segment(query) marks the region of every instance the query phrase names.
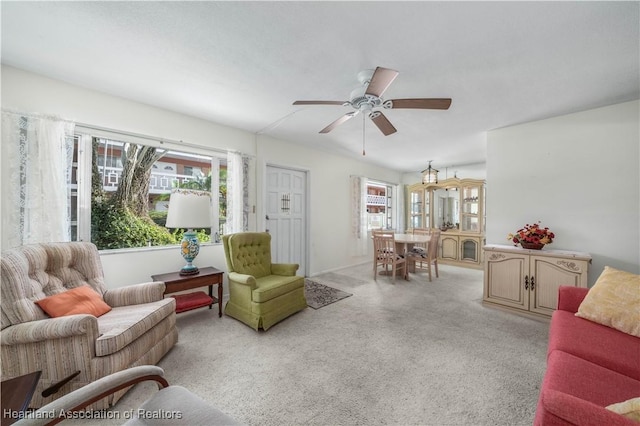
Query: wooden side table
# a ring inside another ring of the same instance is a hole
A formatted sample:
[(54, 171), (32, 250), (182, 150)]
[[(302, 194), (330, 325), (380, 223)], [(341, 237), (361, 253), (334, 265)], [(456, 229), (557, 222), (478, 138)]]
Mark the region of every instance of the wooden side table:
[[(176, 312), (181, 312), (202, 307), (207, 306), (211, 309), (213, 304), (217, 302), (219, 309), (219, 317), (222, 316), (223, 275), (224, 272), (213, 267), (199, 268), (199, 273), (194, 275), (183, 276), (176, 272), (152, 275), (151, 278), (155, 281), (161, 281), (166, 284), (165, 295), (181, 291), (207, 286), (209, 287), (209, 298), (202, 292), (202, 298), (197, 298), (197, 292), (189, 295), (196, 295), (195, 303), (191, 303), (187, 308), (181, 309), (176, 308)], [(213, 285), (218, 285), (218, 297), (213, 297)], [(175, 296), (178, 304), (181, 295)]]
[(2, 426), (11, 425), (24, 416), (34, 393), (42, 371), (37, 371), (10, 379), (2, 381), (1, 407), (3, 412), (1, 422)]

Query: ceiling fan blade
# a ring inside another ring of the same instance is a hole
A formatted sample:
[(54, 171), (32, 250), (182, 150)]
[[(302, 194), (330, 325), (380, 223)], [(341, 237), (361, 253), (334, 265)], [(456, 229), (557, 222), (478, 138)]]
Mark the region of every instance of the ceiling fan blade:
[(369, 114), (369, 117), (385, 136), (395, 133), (397, 130), (386, 117), (385, 115), (378, 111), (374, 111)]
[(435, 109), (446, 110), (450, 107), (452, 100), (448, 98), (416, 98), (414, 99), (394, 99), (389, 101), (391, 106), (387, 108), (398, 109), (396, 108), (415, 109)]
[(353, 111), (344, 115), (333, 122), (320, 131), (319, 133), (327, 133), (334, 129), (336, 127), (354, 117), (358, 114), (358, 111)]
[(344, 101), (330, 101), (314, 100), (310, 100), (308, 101), (296, 101), (292, 104), (295, 105), (343, 105), (348, 102)]
[(366, 90), (366, 94), (381, 97), (382, 95), (393, 81), (399, 74), (397, 71), (380, 67), (377, 67)]

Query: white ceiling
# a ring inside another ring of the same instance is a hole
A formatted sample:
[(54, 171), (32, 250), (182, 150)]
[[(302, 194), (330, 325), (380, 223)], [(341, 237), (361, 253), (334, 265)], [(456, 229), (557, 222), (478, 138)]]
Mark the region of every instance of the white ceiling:
[[(487, 130), (639, 98), (640, 2), (169, 2), (2, 2), (2, 63), (97, 90), (242, 129), (337, 152), (402, 171), (422, 171), (430, 159), (437, 168), (485, 161)], [(365, 124), (366, 156), (362, 158), (363, 122), (358, 116), (325, 135), (317, 132), (350, 110), (343, 106), (292, 106), (296, 99), (348, 100), (350, 92), (358, 86), (357, 72), (378, 66), (393, 68), (401, 73), (383, 96), (388, 99), (419, 97), (449, 97), (453, 99), (450, 110), (387, 110), (383, 111), (399, 132), (386, 137), (368, 120)]]

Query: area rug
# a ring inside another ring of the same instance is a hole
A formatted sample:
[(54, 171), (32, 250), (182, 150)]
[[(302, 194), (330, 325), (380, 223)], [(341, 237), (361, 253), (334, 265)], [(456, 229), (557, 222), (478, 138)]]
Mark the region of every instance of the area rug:
[(353, 295), (351, 294), (335, 288), (333, 288), (309, 279), (305, 279), (305, 295), (308, 306), (314, 309), (318, 309)]

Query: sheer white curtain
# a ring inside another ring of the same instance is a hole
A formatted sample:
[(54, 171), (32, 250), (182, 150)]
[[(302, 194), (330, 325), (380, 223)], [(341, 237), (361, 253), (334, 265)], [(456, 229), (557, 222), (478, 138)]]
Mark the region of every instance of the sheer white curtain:
[(29, 115), (2, 110), (2, 169), (3, 189), (2, 212), (2, 248), (4, 249), (30, 243), (43, 242), (70, 241), (70, 183), (73, 154), (73, 138), (74, 124), (54, 117)]
[(352, 215), (351, 219), (352, 251), (352, 255), (365, 256), (368, 252), (368, 247), (369, 243), (368, 238), (366, 201), (367, 191), (367, 178), (360, 176), (352, 176), (350, 177)]
[(227, 157), (227, 214), (225, 232), (227, 234), (248, 230), (248, 157), (243, 157), (240, 153), (234, 152), (228, 152)]

